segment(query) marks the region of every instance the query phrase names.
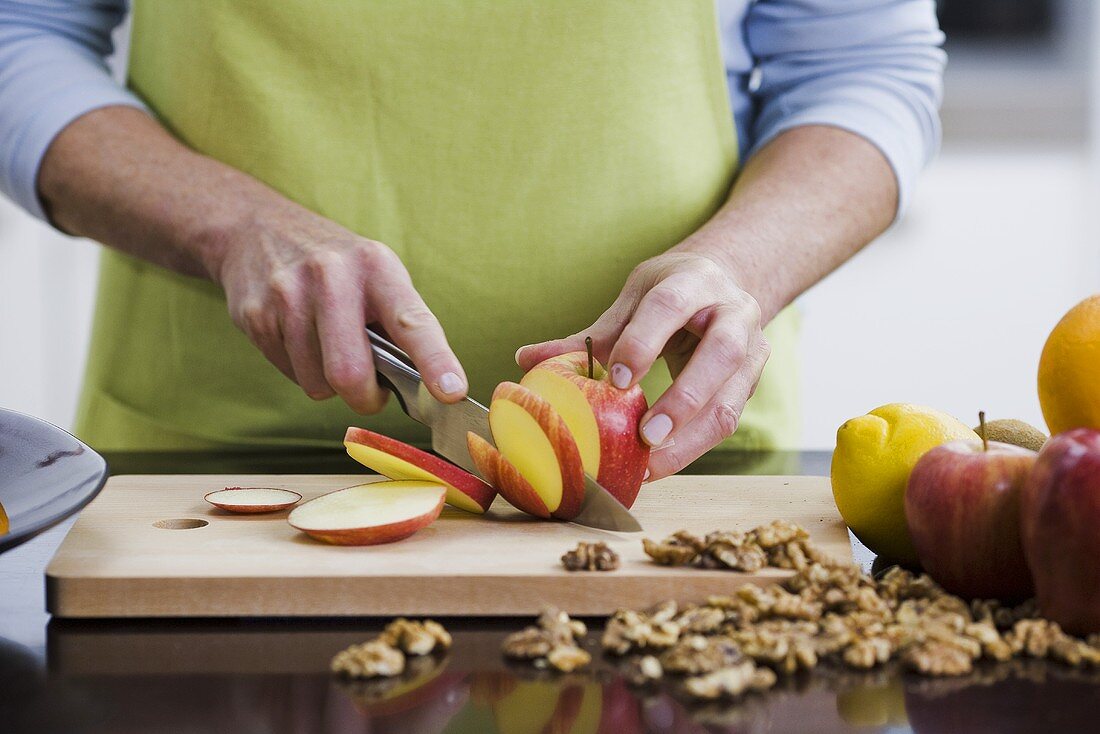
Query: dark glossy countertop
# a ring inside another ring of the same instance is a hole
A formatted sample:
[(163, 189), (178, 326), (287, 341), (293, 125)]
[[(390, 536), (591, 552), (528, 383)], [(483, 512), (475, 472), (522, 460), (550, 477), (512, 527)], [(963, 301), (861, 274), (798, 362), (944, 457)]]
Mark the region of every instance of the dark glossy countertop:
[[(693, 706), (660, 689), (640, 691), (625, 686), (611, 662), (597, 653), (598, 634), (589, 634), (588, 646), (595, 654), (590, 672), (561, 676), (505, 663), (500, 654), (501, 638), (530, 621), (514, 619), (442, 620), (456, 640), (447, 658), (427, 660), (404, 679), (347, 683), (330, 676), (326, 668), (334, 652), (374, 635), (387, 620), (339, 619), (51, 621), (44, 611), (43, 570), (70, 525), (71, 520), (0, 557), (0, 732), (215, 732), (336, 734), (378, 732), (605, 732), (907, 732), (1035, 732), (1100, 730), (1100, 678), (1041, 663), (1011, 664), (985, 668), (960, 680), (926, 680), (889, 668), (861, 674), (832, 669), (784, 681), (774, 691), (730, 704)], [(350, 469), (346, 455), (330, 452), (225, 455), (137, 454), (108, 456), (113, 473), (343, 473)], [(689, 473), (828, 474), (828, 453), (791, 452), (708, 457), (689, 468)], [(870, 554), (857, 544), (856, 559), (869, 566)]]

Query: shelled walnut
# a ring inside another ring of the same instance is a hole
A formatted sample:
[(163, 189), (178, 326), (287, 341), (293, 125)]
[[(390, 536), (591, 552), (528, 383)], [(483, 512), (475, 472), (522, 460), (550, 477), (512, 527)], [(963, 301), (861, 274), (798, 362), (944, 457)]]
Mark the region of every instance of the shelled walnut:
[(757, 667), (750, 659), (740, 663), (700, 676), (689, 678), (684, 682), (684, 689), (691, 697), (699, 699), (712, 699), (736, 697), (750, 691), (764, 691), (775, 685), (777, 678), (773, 670)]
[(973, 668), (973, 659), (964, 651), (958, 647), (942, 642), (930, 641), (913, 646), (907, 649), (903, 656), (903, 661), (909, 668), (925, 675), (934, 676), (955, 676), (969, 673)]
[(613, 654), (622, 655), (632, 651), (661, 650), (670, 647), (677, 642), (682, 631), (681, 626), (673, 620), (678, 610), (675, 602), (667, 602), (647, 612), (640, 612), (629, 610), (619, 610), (609, 619), (601, 641), (604, 650)]
[(643, 550), (655, 562), (662, 565), (697, 565), (704, 568), (720, 568), (745, 572), (754, 572), (766, 566), (789, 569), (801, 570), (813, 564), (831, 565), (832, 561), (811, 542), (806, 531), (794, 523), (780, 520), (746, 531), (715, 531), (702, 538), (683, 529), (659, 542), (648, 539), (643, 539)]
[(417, 621), (411, 621), (404, 618), (398, 618), (387, 626), (378, 638), (391, 646), (399, 649), (406, 654), (420, 656), (429, 654), (438, 650), (443, 651), (449, 649), (452, 643), (452, 637), (440, 624), (431, 620)]
[(685, 530), (680, 530), (658, 543), (647, 538), (643, 540), (643, 548), (646, 554), (657, 563), (663, 565), (687, 565), (695, 561), (706, 546), (705, 541)]
[(399, 675), (405, 670), (405, 656), (400, 650), (381, 639), (375, 639), (364, 643), (351, 646), (335, 655), (330, 664), (332, 672), (355, 678), (368, 678), (378, 676), (386, 677)]
[(675, 645), (662, 653), (658, 659), (662, 671), (679, 674), (696, 675), (713, 672), (740, 662), (745, 658), (739, 646), (733, 640), (723, 637), (707, 637), (700, 635), (691, 635), (683, 638)]
[(530, 661), (538, 667), (549, 666), (561, 672), (571, 672), (587, 665), (591, 659), (590, 654), (578, 645), (587, 633), (585, 625), (578, 620), (572, 620), (565, 612), (548, 607), (539, 617), (536, 624), (506, 637), (502, 645), (503, 654), (510, 659)]
[(570, 571), (613, 571), (619, 567), (620, 561), (618, 554), (604, 542), (589, 543), (581, 541), (576, 548), (565, 553), (561, 558), (563, 566)]
[(631, 657), (622, 668), (621, 673), (628, 683), (635, 686), (643, 686), (661, 680), (665, 672), (658, 658), (652, 655), (644, 655)]

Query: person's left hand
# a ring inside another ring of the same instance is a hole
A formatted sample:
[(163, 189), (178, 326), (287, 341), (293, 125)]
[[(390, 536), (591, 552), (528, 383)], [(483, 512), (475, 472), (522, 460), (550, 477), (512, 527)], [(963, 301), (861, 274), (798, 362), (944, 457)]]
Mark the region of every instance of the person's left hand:
[(640, 435), (653, 448), (648, 469), (650, 481), (673, 474), (735, 432), (746, 401), (752, 396), (771, 350), (763, 334), (760, 306), (717, 261), (696, 252), (671, 251), (643, 262), (633, 270), (618, 298), (590, 328), (565, 338), (523, 347), (516, 353), (516, 361), (525, 371), (550, 356), (585, 349), (585, 336), (592, 336), (595, 356), (608, 366), (613, 385), (626, 390), (642, 379), (660, 355), (665, 358), (674, 382), (641, 419)]

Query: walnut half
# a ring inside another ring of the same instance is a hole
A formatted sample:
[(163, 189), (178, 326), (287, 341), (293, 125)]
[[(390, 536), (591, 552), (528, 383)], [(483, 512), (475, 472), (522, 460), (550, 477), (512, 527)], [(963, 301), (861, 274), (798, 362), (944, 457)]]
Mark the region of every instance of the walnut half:
[(767, 668), (759, 668), (749, 659), (740, 663), (700, 676), (689, 678), (684, 682), (684, 690), (689, 696), (699, 699), (713, 699), (737, 697), (751, 691), (764, 691), (775, 685), (777, 678), (774, 672)]
[(579, 542), (576, 548), (565, 553), (561, 558), (563, 566), (570, 571), (612, 571), (619, 568), (620, 562), (619, 555), (604, 542), (589, 543), (585, 542)]
[(420, 656), (429, 654), (437, 650), (448, 650), (452, 643), (452, 637), (440, 624), (431, 620), (417, 621), (411, 621), (404, 618), (399, 618), (385, 627), (379, 638), (391, 646), (399, 649), (407, 654)]
[(548, 607), (538, 618), (537, 624), (507, 636), (502, 645), (502, 652), (506, 657), (517, 660), (527, 660), (540, 667), (549, 666), (563, 672), (571, 672), (588, 664), (591, 659), (591, 655), (577, 644), (587, 633), (585, 625), (578, 620), (572, 620), (565, 612)]
[(433, 652), (449, 649), (452, 641), (451, 635), (439, 623), (429, 620), (418, 621), (398, 618), (386, 626), (379, 636), (366, 642), (348, 647), (334, 656), (330, 664), (332, 672), (355, 678), (388, 677), (400, 675), (406, 668), (406, 655), (423, 656)]
[(402, 652), (381, 639), (376, 639), (358, 645), (354, 645), (338, 653), (333, 659), (330, 666), (332, 672), (355, 678), (386, 677), (399, 675), (405, 670), (405, 657)]

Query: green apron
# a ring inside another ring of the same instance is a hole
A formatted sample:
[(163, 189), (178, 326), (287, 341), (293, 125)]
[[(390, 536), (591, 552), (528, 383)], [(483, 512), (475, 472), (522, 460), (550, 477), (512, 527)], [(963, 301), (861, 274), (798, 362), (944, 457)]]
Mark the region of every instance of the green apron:
[[(519, 378), (513, 355), (518, 346), (572, 333), (590, 324), (612, 302), (634, 265), (679, 243), (724, 202), (737, 169), (737, 147), (721, 62), (713, 0), (326, 0), (175, 0), (164, 2), (135, 1), (129, 83), (172, 132), (189, 147), (243, 170), (308, 208), (397, 251), (470, 376), (471, 396), (485, 402), (498, 381)], [(220, 288), (111, 251), (104, 251), (92, 345), (76, 432), (101, 450), (339, 445), (347, 425), (363, 425), (423, 445), (426, 431), (402, 415), (394, 400), (380, 416), (360, 417), (336, 399), (315, 403), (277, 372), (231, 323)], [(773, 358), (730, 446), (796, 445), (795, 317), (785, 313), (769, 327)], [(668, 383), (667, 369), (657, 366), (645, 385), (652, 400)]]

